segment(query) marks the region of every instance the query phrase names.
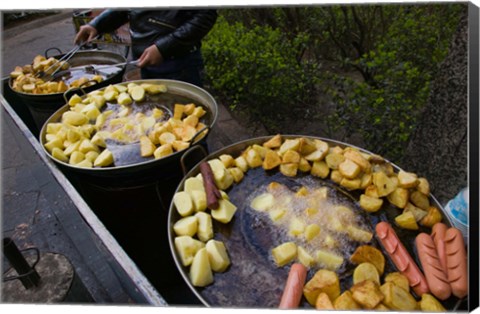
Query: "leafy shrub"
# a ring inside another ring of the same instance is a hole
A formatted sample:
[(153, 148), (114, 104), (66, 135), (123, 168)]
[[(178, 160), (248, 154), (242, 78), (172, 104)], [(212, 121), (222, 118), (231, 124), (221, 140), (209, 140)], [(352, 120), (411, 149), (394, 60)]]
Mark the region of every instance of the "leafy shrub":
[(214, 28), (209, 34), (202, 47), (207, 75), (207, 84), (214, 90), (216, 94), (229, 103), (232, 109), (240, 109), (246, 111), (264, 124), (271, 133), (279, 131), (279, 121), (291, 118), (292, 108), (301, 106), (311, 103), (315, 98), (315, 89), (318, 82), (315, 76), (316, 72), (316, 64), (307, 60), (297, 59), (298, 52), (309, 39), (305, 34), (298, 34), (294, 40), (287, 40), (281, 32), (268, 26), (261, 26), (257, 25), (249, 29), (239, 22), (229, 23), (220, 15)]
[(416, 124), (422, 108), (426, 105), (430, 91), (430, 84), (438, 68), (438, 63), (445, 58), (454, 31), (458, 22), (459, 10), (466, 7), (461, 5), (439, 6), (406, 6), (396, 7), (396, 14), (385, 37), (377, 42), (376, 47), (362, 56), (354, 63), (366, 73), (370, 73), (372, 80), (368, 82), (337, 75), (333, 75), (339, 89), (330, 91), (335, 97), (336, 112), (332, 117), (332, 124), (339, 128), (343, 128), (348, 135), (359, 132), (369, 149), (379, 153), (394, 161), (402, 158), (404, 149)]

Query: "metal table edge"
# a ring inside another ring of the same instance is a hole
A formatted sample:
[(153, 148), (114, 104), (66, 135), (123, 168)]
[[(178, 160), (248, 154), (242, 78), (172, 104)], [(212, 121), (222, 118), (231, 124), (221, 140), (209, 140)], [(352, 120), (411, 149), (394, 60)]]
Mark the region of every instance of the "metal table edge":
[(50, 159), (44, 154), (39, 142), (34, 136), (22, 120), (1, 93), (0, 98), (0, 102), (8, 115), (12, 118), (15, 124), (20, 130), (30, 143), (35, 151), (43, 162), (49, 169), (54, 177), (60, 185), (71, 198), (71, 200), (87, 224), (112, 255), (118, 263), (123, 271), (129, 276), (136, 287), (141, 293), (149, 304), (157, 306), (169, 306), (163, 298), (143, 274), (119, 244), (89, 207), (89, 206), (69, 181)]

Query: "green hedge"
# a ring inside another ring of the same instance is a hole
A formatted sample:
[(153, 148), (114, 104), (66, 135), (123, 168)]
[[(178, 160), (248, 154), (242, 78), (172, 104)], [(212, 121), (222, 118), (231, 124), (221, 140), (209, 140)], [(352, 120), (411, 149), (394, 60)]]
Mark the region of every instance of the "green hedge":
[(206, 66), (207, 82), (211, 89), (234, 109), (244, 110), (261, 121), (269, 131), (274, 132), (278, 131), (279, 121), (284, 120), (292, 108), (312, 101), (315, 97), (315, 90), (319, 80), (315, 77), (317, 65), (306, 60), (297, 60), (298, 51), (308, 40), (308, 36), (300, 34), (293, 40), (287, 40), (280, 31), (266, 26), (256, 26), (249, 29), (239, 22), (229, 23), (220, 15), (217, 23), (204, 42), (202, 48)]

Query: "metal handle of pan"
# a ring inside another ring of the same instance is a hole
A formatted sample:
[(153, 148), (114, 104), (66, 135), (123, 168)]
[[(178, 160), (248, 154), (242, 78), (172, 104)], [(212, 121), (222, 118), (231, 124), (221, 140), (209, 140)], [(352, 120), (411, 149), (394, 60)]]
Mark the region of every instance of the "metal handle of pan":
[(69, 89), (63, 93), (63, 97), (65, 101), (65, 103), (68, 103), (69, 96), (70, 94), (79, 90), (82, 92), (82, 95), (86, 95), (87, 94), (85, 90), (84, 91), (84, 87), (90, 87), (88, 86), (84, 86), (86, 85), (93, 82), (93, 83), (97, 84), (99, 83), (95, 80), (90, 80), (86, 82), (77, 87), (74, 87)]
[(45, 58), (48, 59), (49, 59), (48, 53), (52, 50), (55, 50), (59, 53), (57, 54), (62, 54), (62, 52), (59, 48), (55, 47), (51, 47), (51, 48), (46, 49), (44, 53)]
[(186, 162), (187, 164), (187, 160), (193, 152), (198, 151), (204, 155), (200, 158), (199, 158), (197, 162), (193, 162), (194, 166), (199, 161), (203, 159), (208, 156), (208, 154), (205, 148), (201, 145), (196, 145), (192, 146), (182, 155), (180, 159), (180, 163), (184, 177), (193, 167), (187, 167)]

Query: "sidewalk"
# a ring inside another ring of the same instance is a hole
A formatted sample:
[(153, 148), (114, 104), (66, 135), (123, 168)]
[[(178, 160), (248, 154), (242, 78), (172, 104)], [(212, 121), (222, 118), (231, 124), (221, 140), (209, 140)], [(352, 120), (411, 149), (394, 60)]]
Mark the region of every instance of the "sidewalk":
[[(27, 141), (22, 141), (20, 132), (13, 123), (9, 123), (4, 115), (1, 122), (2, 144), (2, 236), (12, 238), (20, 249), (35, 246), (41, 251), (55, 251), (66, 255), (71, 261), (86, 287), (98, 303), (130, 303), (134, 302), (116, 281), (109, 268), (99, 264), (99, 260), (91, 256), (84, 256), (90, 252), (78, 247), (76, 235), (70, 228), (76, 228), (75, 224), (69, 228), (62, 219), (70, 219), (74, 222), (82, 218), (62, 217), (55, 210), (56, 206), (60, 206), (53, 195), (56, 182), (49, 182), (50, 176), (41, 175), (39, 171), (42, 167), (40, 159), (32, 157), (33, 151)], [(61, 13), (18, 26), (3, 33), (2, 48), (2, 76), (8, 75), (15, 66), (30, 63), (36, 55), (44, 53), (47, 48), (56, 47), (64, 52), (71, 49), (74, 31), (70, 10), (65, 10)], [(209, 148), (212, 152), (238, 141), (259, 135), (258, 131), (247, 130), (234, 120), (225, 107), (219, 103), (217, 121), (208, 139)], [(81, 241), (88, 241), (88, 238)]]

